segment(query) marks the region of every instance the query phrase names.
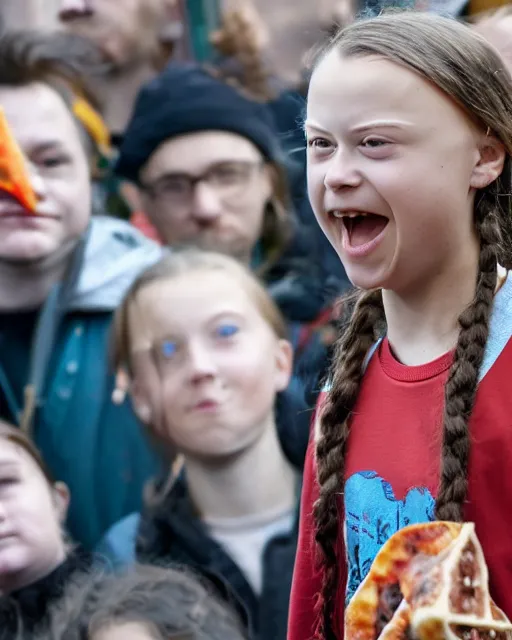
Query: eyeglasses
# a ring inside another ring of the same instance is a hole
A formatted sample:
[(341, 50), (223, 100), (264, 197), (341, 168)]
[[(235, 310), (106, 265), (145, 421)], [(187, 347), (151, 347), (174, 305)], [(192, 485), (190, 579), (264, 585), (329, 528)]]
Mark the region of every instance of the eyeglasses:
[(239, 197), (254, 178), (263, 165), (262, 161), (257, 162), (251, 161), (238, 161), (234, 162), (225, 162), (214, 165), (200, 175), (194, 176), (184, 173), (170, 173), (163, 176), (152, 184), (142, 185), (146, 192), (155, 200), (169, 200), (177, 206), (185, 206), (192, 202), (196, 185), (202, 182), (206, 183), (211, 188), (223, 199), (233, 199)]

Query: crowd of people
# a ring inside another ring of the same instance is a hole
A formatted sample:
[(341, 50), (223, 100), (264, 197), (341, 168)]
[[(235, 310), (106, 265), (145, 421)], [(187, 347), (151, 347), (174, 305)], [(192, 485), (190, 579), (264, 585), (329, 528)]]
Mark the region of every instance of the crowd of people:
[(246, 29), (243, 39), (226, 27), (218, 59), (208, 65), (172, 60), (172, 38), (159, 28), (169, 2), (146, 1), (119, 20), (118, 39), (106, 39), (100, 24), (115, 24), (115, 2), (103, 17), (90, 2), (63, 2), (60, 16), (68, 32), (4, 31), (0, 34), (0, 107), (17, 144), (37, 203), (32, 213), (10, 192), (0, 190), (0, 639), (107, 640), (302, 640), (343, 638), (343, 608), (357, 590), (382, 544), (402, 526), (435, 519), (474, 522), (488, 562), (494, 601), (512, 618), (512, 557), (507, 545), (512, 492), (508, 478), (512, 441), (507, 385), (512, 331), (512, 78), (512, 13), (508, 7), (466, 24), (431, 12), (408, 11), (350, 20), (319, 50), (300, 87), (288, 87), (266, 70), (246, 16), (230, 16)]

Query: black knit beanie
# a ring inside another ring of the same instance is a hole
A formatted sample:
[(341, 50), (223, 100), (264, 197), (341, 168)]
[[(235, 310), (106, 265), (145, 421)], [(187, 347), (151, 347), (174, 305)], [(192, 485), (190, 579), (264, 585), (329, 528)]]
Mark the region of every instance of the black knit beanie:
[(159, 145), (166, 140), (182, 134), (210, 130), (220, 130), (236, 133), (252, 141), (260, 150), (266, 159), (280, 162), (282, 153), (279, 146), (277, 128), (269, 107), (247, 97), (238, 89), (215, 77), (205, 69), (194, 63), (171, 63), (161, 74), (142, 88), (137, 99), (131, 120), (124, 135), (116, 168), (117, 174), (136, 183), (139, 179), (139, 172)]

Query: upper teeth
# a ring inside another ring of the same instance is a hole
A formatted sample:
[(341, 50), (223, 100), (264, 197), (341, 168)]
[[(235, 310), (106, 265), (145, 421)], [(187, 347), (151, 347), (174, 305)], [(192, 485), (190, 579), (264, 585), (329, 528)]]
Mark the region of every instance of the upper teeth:
[(343, 212), (338, 210), (334, 210), (332, 213), (333, 216), (337, 218), (347, 217), (350, 218), (354, 218), (360, 216), (364, 216), (368, 215), (366, 213), (358, 212)]

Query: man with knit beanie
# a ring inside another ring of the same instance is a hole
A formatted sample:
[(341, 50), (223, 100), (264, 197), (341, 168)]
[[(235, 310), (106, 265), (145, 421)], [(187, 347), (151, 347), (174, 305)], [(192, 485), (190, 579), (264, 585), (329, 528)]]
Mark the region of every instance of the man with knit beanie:
[(190, 243), (230, 254), (246, 262), (263, 260), (262, 254), (277, 248), (260, 246), (265, 224), (273, 224), (280, 251), (284, 244), (284, 229), (289, 223), (287, 194), (283, 186), (285, 173), (281, 164), (282, 156), (277, 140), (277, 131), (270, 111), (266, 105), (255, 101), (195, 64), (170, 64), (163, 73), (144, 87), (138, 98), (120, 150), (116, 173), (138, 185), (142, 194), (144, 209), (166, 245)]

